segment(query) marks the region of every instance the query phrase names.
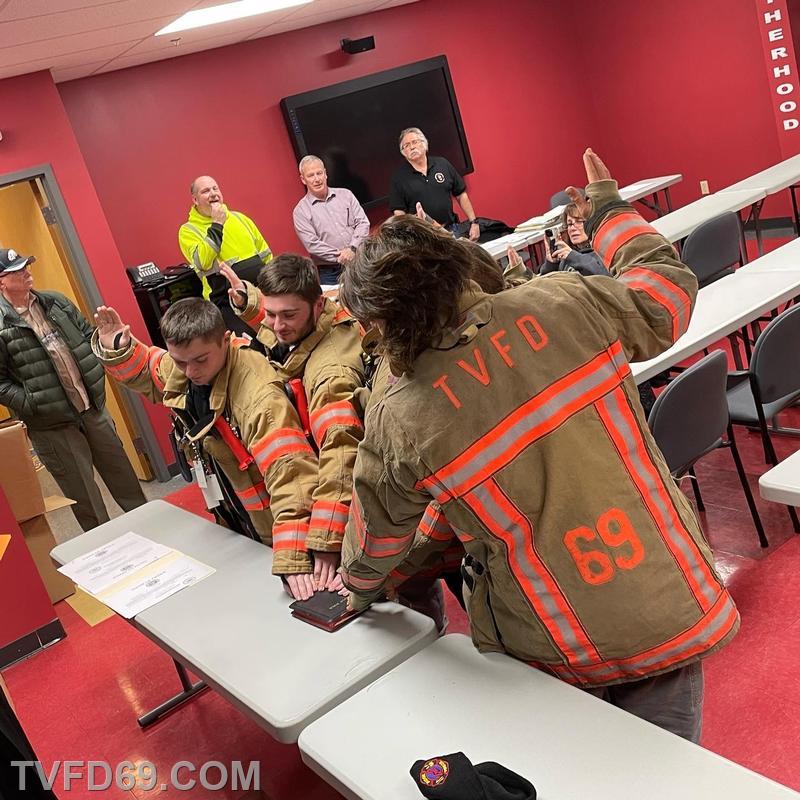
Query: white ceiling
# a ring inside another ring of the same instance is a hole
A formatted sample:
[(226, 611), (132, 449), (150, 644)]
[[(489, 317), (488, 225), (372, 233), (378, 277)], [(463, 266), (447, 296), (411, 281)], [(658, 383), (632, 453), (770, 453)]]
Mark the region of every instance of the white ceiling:
[(60, 82), (268, 36), (409, 3), (417, 0), (314, 0), (307, 4), (216, 25), (155, 37), (155, 32), (191, 9), (222, 4), (223, 0), (0, 0), (0, 79), (50, 68), (55, 81)]

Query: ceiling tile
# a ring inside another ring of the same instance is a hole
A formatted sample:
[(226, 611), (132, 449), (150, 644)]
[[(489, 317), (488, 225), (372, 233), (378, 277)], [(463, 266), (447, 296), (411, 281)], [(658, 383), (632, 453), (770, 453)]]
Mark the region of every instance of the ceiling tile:
[(152, 8), (153, 4), (145, 4), (137, 0), (123, 0), (83, 9), (79, 12), (62, 12), (8, 22), (0, 20), (0, 41), (13, 42), (18, 45), (54, 38), (88, 33), (95, 31), (99, 33), (131, 23), (146, 23), (153, 19), (162, 20), (169, 15), (170, 21), (183, 14), (187, 6), (187, 0), (160, 0), (158, 9)]
[(57, 67), (50, 69), (55, 83), (63, 82), (80, 78), (90, 75), (96, 70), (101, 68), (107, 64), (109, 60), (105, 60), (81, 64), (75, 66)]
[(151, 35), (170, 21), (171, 17), (112, 27), (104, 30), (57, 37), (0, 49), (0, 65), (4, 66), (22, 63), (51, 56), (54, 60), (60, 55), (77, 52), (100, 46), (114, 44), (134, 43)]
[(109, 0), (9, 0), (5, 5), (0, 5), (0, 20), (4, 21), (9, 20), (22, 19), (65, 11), (79, 12), (84, 8), (109, 4)]
[(204, 51), (237, 43), (242, 41), (241, 34), (236, 34), (197, 42), (178, 48), (166, 49), (158, 51), (130, 52), (120, 56), (103, 67), (99, 72), (107, 72), (148, 63)]
[[(232, 37), (238, 41), (244, 40), (262, 26), (251, 19), (244, 19), (218, 25), (208, 26), (164, 35), (147, 37), (131, 49), (131, 54), (150, 51), (155, 52), (166, 49), (175, 48), (175, 56), (180, 55), (185, 49), (187, 45), (194, 45), (201, 42), (209, 42), (213, 39), (228, 38)], [(176, 38), (180, 38), (180, 44), (176, 49), (172, 41)], [(211, 43), (209, 47), (218, 46)]]

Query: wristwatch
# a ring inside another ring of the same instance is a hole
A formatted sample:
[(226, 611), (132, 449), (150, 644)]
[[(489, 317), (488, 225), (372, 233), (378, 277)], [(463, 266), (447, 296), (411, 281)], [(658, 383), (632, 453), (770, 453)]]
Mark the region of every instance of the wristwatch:
[(477, 219), (471, 219), (473, 220), (468, 220), (469, 224), (472, 225), (477, 225), (478, 223)]

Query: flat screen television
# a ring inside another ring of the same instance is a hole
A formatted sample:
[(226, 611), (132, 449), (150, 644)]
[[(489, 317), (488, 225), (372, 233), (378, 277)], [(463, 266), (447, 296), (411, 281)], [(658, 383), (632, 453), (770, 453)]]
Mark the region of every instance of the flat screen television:
[(392, 173), (404, 162), (397, 143), (400, 132), (407, 127), (419, 127), (428, 139), (431, 154), (446, 157), (462, 175), (473, 171), (473, 165), (446, 57), (442, 55), (422, 61), (281, 99), (281, 105), (297, 159), (311, 153), (320, 157), (325, 164), (330, 186), (342, 186), (351, 190), (365, 208), (375, 206), (387, 201)]

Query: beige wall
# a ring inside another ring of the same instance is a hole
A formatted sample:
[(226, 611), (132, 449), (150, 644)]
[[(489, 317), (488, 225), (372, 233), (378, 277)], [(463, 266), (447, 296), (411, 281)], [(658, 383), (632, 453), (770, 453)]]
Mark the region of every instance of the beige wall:
[[(90, 320), (91, 313), (70, 277), (70, 271), (64, 262), (51, 232), (42, 215), (37, 197), (39, 191), (32, 182), (22, 182), (11, 186), (0, 188), (0, 245), (13, 248), (23, 254), (36, 256), (37, 261), (31, 268), (35, 289), (59, 291), (72, 300)], [(107, 383), (107, 407), (114, 420), (126, 452), (139, 478), (148, 479), (152, 477), (147, 461), (136, 451), (132, 440), (133, 428), (116, 392), (116, 387)], [(8, 417), (8, 411), (0, 405), (0, 419)]]

